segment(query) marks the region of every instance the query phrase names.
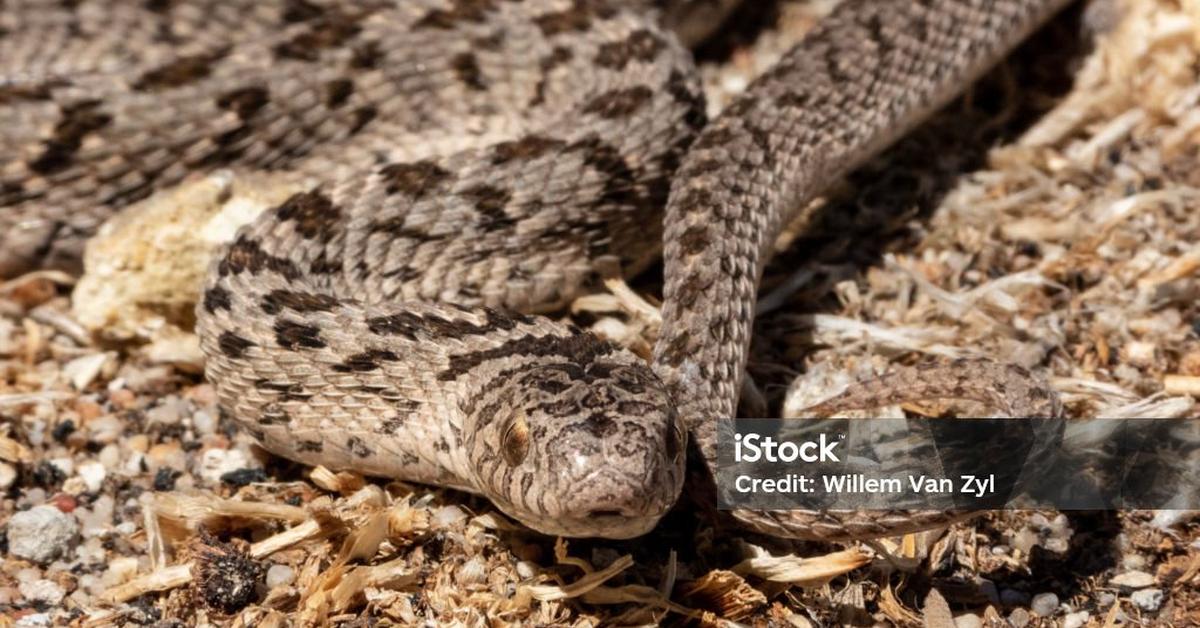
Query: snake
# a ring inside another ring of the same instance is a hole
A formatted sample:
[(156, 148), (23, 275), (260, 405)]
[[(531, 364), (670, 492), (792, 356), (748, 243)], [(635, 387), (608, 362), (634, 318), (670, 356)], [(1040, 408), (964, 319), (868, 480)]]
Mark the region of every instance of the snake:
[[(648, 533), (681, 496), (689, 450), (711, 469), (716, 459), (715, 421), (736, 414), (759, 282), (776, 237), (797, 211), (835, 180), (888, 146), (950, 100), (1066, 4), (1067, 0), (846, 0), (709, 122), (694, 60), (666, 19), (679, 3), (626, 0), (147, 0), (89, 1), (9, 0), (0, 14), (0, 277), (39, 267), (77, 268), (82, 243), (113, 213), (193, 174), (218, 168), (286, 170), (318, 180), (242, 228), (213, 262), (196, 307), (196, 329), (221, 411), (271, 452), (305, 463), (482, 494), (503, 512), (541, 533), (626, 539)], [(603, 268), (634, 276), (664, 259), (663, 323), (651, 360), (549, 316), (595, 286)], [(751, 529), (780, 536), (824, 540), (856, 539), (928, 528), (962, 516), (944, 511), (742, 511), (731, 514)], [(731, 2), (694, 1), (720, 13)]]

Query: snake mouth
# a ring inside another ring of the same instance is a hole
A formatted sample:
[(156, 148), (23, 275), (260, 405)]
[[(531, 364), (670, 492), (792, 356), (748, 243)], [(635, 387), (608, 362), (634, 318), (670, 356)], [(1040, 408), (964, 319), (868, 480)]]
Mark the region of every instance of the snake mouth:
[(651, 531), (661, 519), (661, 515), (651, 516), (630, 516), (614, 511), (595, 511), (583, 517), (564, 519), (552, 522), (538, 521), (536, 526), (530, 526), (545, 534), (572, 537), (590, 537), (612, 539), (629, 539), (644, 535)]

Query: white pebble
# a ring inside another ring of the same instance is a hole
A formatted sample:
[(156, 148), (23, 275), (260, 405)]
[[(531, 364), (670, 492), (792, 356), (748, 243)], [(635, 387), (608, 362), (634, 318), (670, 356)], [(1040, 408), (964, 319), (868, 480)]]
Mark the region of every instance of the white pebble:
[(53, 506), (42, 505), (14, 514), (10, 519), (7, 528), (9, 551), (12, 555), (39, 563), (45, 563), (53, 560), (74, 543), (79, 527), (76, 519)]
[(65, 596), (66, 593), (62, 586), (55, 582), (47, 579), (39, 579), (31, 582), (24, 582), (19, 585), (19, 590), (23, 598), (32, 603), (36, 603), (40, 602), (52, 606), (59, 604)]
[(87, 425), (90, 440), (103, 444), (110, 444), (115, 442), (120, 438), (125, 426), (123, 421), (114, 415), (105, 415), (96, 418), (88, 422)]
[(1087, 611), (1078, 611), (1078, 612), (1067, 614), (1063, 619), (1062, 628), (1082, 628), (1090, 618), (1090, 613)]
[(1043, 617), (1048, 617), (1054, 615), (1058, 609), (1059, 605), (1059, 599), (1057, 595), (1053, 593), (1041, 593), (1033, 597), (1030, 608), (1034, 613)]
[(39, 569), (33, 568), (25, 568), (17, 571), (16, 576), (17, 582), (22, 583), (31, 582), (41, 578), (43, 572)]
[(198, 475), (210, 484), (219, 484), (221, 476), (228, 472), (259, 465), (253, 464), (240, 449), (225, 449), (213, 448), (205, 451), (202, 456)]
[(1164, 594), (1162, 590), (1158, 588), (1148, 588), (1134, 592), (1130, 597), (1131, 602), (1142, 610), (1150, 612), (1157, 611), (1160, 607), (1164, 598)]
[(274, 564), (268, 570), (266, 576), (266, 586), (271, 589), (277, 587), (290, 585), (295, 579), (295, 570), (289, 566), (280, 564)]
[(105, 494), (97, 498), (88, 509), (77, 509), (78, 516), (83, 529), (83, 534), (89, 537), (104, 533), (111, 527), (116, 504), (112, 496)]
[(100, 490), (106, 477), (107, 471), (102, 463), (95, 461), (89, 461), (79, 465), (78, 472), (89, 492), (96, 492)]
[(68, 457), (61, 457), (49, 460), (49, 463), (55, 467), (61, 472), (63, 476), (68, 477), (74, 473), (74, 461)]
[(198, 435), (207, 435), (215, 433), (217, 425), (215, 417), (210, 413), (203, 410), (199, 410), (193, 414), (192, 419), (193, 426)]
[(110, 443), (101, 449), (97, 455), (97, 459), (108, 471), (114, 471), (118, 469), (121, 462), (121, 456), (119, 447), (115, 444)]
[(135, 476), (143, 472), (145, 455), (141, 452), (134, 451), (129, 453), (123, 465), (123, 470), (127, 475)]
[(151, 409), (146, 412), (147, 425), (174, 425), (180, 422), (186, 411), (186, 402), (182, 399), (178, 397), (169, 397), (159, 405)]
[(92, 574), (84, 574), (78, 577), (79, 590), (84, 591), (91, 595), (98, 595), (106, 590), (100, 578)]
[(37, 628), (48, 627), (52, 625), (51, 615), (48, 613), (34, 613), (22, 617), (14, 623), (15, 628)]
[(537, 567), (532, 563), (528, 561), (519, 561), (516, 566), (517, 574), (521, 579), (526, 580), (533, 578), (537, 571)]
[(1139, 589), (1151, 586), (1155, 583), (1155, 579), (1153, 575), (1145, 572), (1135, 570), (1121, 573), (1109, 580), (1109, 584), (1126, 589)]

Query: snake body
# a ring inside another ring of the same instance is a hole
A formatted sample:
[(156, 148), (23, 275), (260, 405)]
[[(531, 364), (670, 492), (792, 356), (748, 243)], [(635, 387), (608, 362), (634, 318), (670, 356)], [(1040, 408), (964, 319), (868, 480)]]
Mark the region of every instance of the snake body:
[[(631, 538), (649, 530), (680, 495), (689, 433), (709, 464), (715, 460), (715, 417), (734, 415), (760, 275), (780, 226), (823, 186), (890, 143), (956, 94), (1068, 0), (848, 0), (707, 127), (691, 57), (645, 3), (599, 0), (189, 1), (185, 2), (6, 3), (0, 11), (0, 142), (0, 275), (74, 263), (82, 240), (110, 213), (197, 170), (228, 166), (293, 170), (323, 180), (246, 226), (212, 267), (197, 309), (197, 329), (221, 406), (270, 451), (304, 462), (457, 488), (485, 495), (502, 510), (543, 533)], [(588, 287), (598, 266), (616, 263), (629, 275), (646, 267), (662, 249), (665, 256), (664, 326), (651, 365), (609, 342), (535, 314), (560, 307)], [(735, 512), (735, 516), (762, 532), (809, 538), (854, 538), (929, 527), (955, 518), (953, 512)]]

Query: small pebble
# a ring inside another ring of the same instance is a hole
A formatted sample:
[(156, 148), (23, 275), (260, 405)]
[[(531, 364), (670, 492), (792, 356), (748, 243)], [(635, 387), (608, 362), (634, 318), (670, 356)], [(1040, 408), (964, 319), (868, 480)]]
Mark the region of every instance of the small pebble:
[(92, 574), (85, 574), (80, 576), (78, 581), (79, 589), (91, 595), (98, 595), (106, 590), (100, 578)]
[(23, 616), (14, 623), (15, 628), (37, 628), (48, 627), (52, 625), (52, 619), (50, 613), (35, 613)]
[(518, 576), (523, 579), (531, 579), (538, 571), (534, 564), (523, 560), (517, 562), (516, 569)]
[(1053, 615), (1057, 612), (1059, 605), (1059, 600), (1056, 594), (1052, 593), (1041, 593), (1033, 597), (1030, 607), (1031, 612), (1043, 617), (1048, 617)]
[(1148, 573), (1134, 570), (1121, 573), (1111, 579), (1109, 583), (1127, 590), (1140, 589), (1156, 584), (1154, 576)]
[(1000, 592), (1000, 600), (1002, 605), (1007, 606), (1028, 606), (1030, 601), (1030, 596), (1026, 593), (1012, 589), (1005, 589)]
[(295, 579), (295, 570), (289, 566), (280, 564), (274, 564), (268, 570), (266, 576), (266, 586), (271, 589), (277, 587), (290, 585)]
[(1130, 599), (1134, 605), (1145, 611), (1152, 612), (1158, 610), (1162, 604), (1164, 597), (1163, 589), (1155, 588), (1147, 588), (1136, 591), (1130, 595)]
[(41, 578), (42, 574), (41, 569), (31, 568), (19, 569), (15, 575), (18, 583), (27, 583)]
[(1015, 628), (1023, 628), (1029, 624), (1031, 620), (1030, 613), (1023, 608), (1014, 609), (1009, 615), (1008, 618), (1009, 623)]
[(1066, 554), (1070, 548), (1070, 542), (1068, 538), (1060, 537), (1053, 537), (1046, 540), (1041, 546), (1047, 551), (1054, 554)]
[(23, 598), (30, 603), (43, 603), (51, 606), (55, 606), (59, 604), (65, 596), (66, 592), (61, 585), (51, 580), (45, 579), (39, 579), (31, 582), (24, 582), (19, 585), (19, 590)]
[(89, 492), (96, 492), (100, 490), (107, 475), (107, 471), (102, 463), (95, 461), (89, 461), (79, 465), (78, 472)]
[(74, 462), (72, 458), (66, 457), (62, 457), (49, 460), (49, 463), (55, 467), (61, 472), (63, 477), (71, 476), (74, 472)]
[(124, 422), (114, 415), (104, 415), (88, 423), (87, 427), (90, 440), (102, 444), (107, 444), (116, 442), (120, 437), (125, 427)]
[(1100, 593), (1098, 599), (1098, 606), (1102, 608), (1107, 608), (1112, 606), (1116, 601), (1117, 597), (1114, 593), (1105, 591)]
[(1082, 628), (1090, 618), (1090, 613), (1087, 611), (1080, 611), (1068, 614), (1063, 619), (1062, 628)]
[(156, 472), (165, 467), (178, 471), (182, 471), (186, 468), (187, 458), (180, 445), (176, 440), (165, 443), (157, 444), (150, 447), (146, 459), (151, 470)]
[(258, 463), (249, 459), (243, 451), (236, 449), (227, 449), (214, 448), (205, 450), (201, 458), (198, 475), (210, 484), (215, 485), (220, 483), (222, 475), (236, 470), (258, 467)]
[(187, 408), (186, 402), (178, 397), (168, 397), (159, 405), (151, 409), (146, 412), (147, 426), (154, 425), (162, 425), (166, 426), (178, 424), (182, 419), (186, 412)]
[(1014, 537), (1012, 543), (1013, 547), (1022, 553), (1028, 555), (1032, 549), (1038, 542), (1039, 538), (1036, 532), (1028, 528), (1022, 528)]
[(72, 548), (79, 530), (78, 524), (75, 518), (52, 506), (42, 505), (14, 514), (9, 521), (7, 529), (9, 552), (14, 556), (39, 563), (46, 563), (62, 555), (63, 551)]
[(211, 413), (201, 410), (193, 413), (192, 420), (193, 426), (198, 435), (206, 435), (215, 433), (217, 425), (216, 419)]
[(980, 579), (979, 584), (979, 590), (988, 600), (992, 605), (1000, 605), (1000, 598), (998, 590), (994, 582), (986, 579)]
[(109, 471), (115, 471), (119, 469), (121, 462), (121, 456), (120, 449), (114, 442), (104, 446), (97, 455), (96, 459)]

